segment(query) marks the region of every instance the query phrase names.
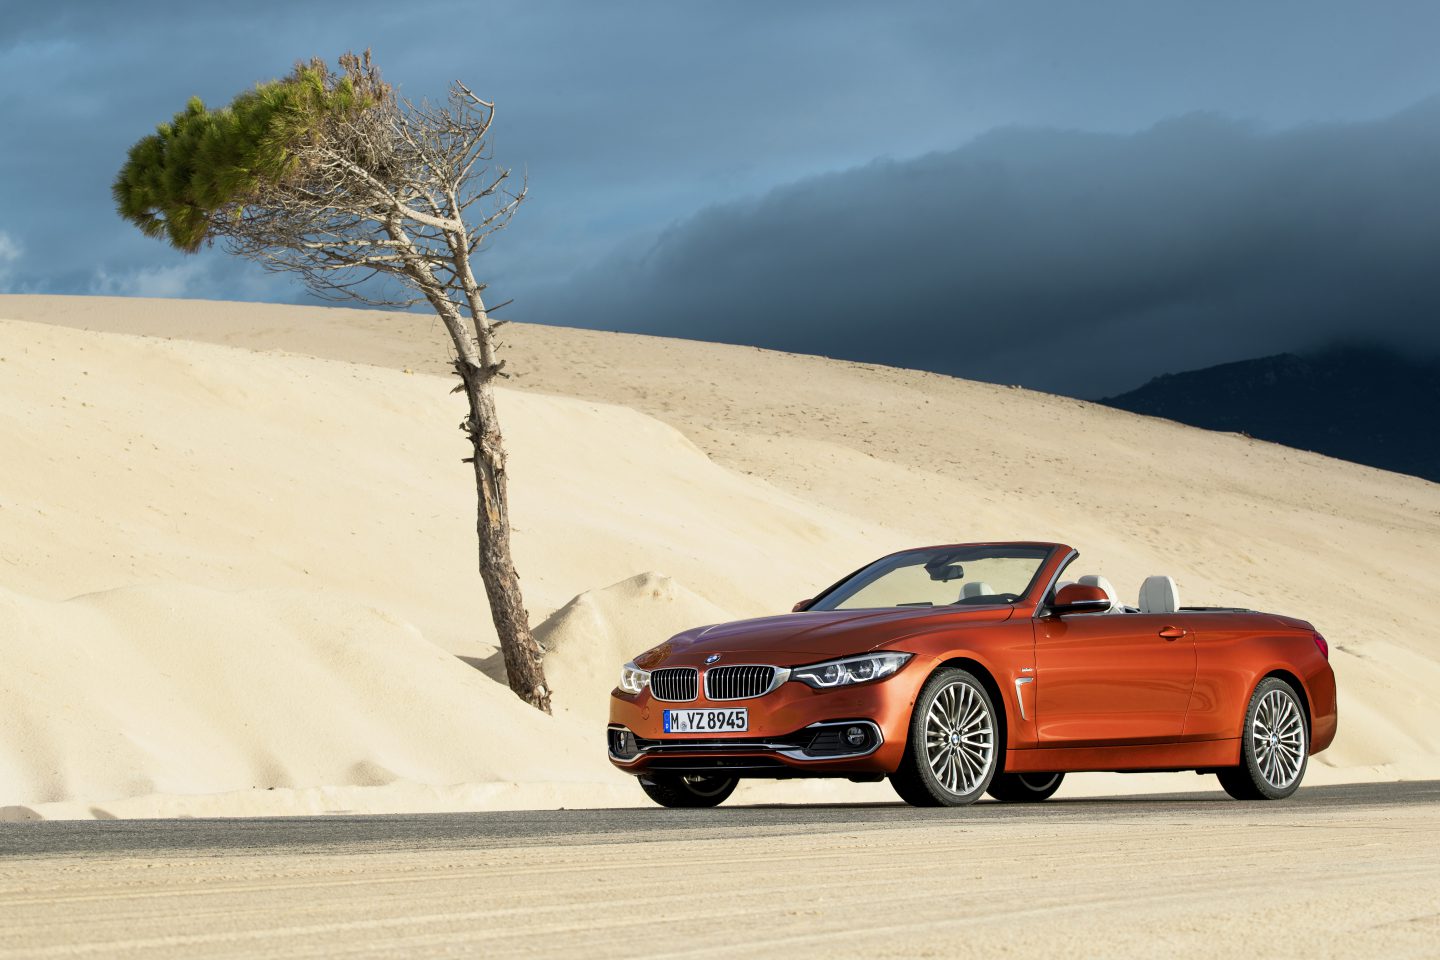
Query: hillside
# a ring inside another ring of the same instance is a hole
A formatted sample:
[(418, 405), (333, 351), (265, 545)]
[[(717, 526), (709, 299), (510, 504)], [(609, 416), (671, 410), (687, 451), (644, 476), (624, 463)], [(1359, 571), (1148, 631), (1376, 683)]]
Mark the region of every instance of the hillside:
[(1157, 377), (1133, 391), (1100, 401), (1110, 406), (1207, 429), (1234, 432), (1383, 469), (1440, 482), (1440, 422), (1432, 413), (1440, 408), (1440, 361), (1406, 358), (1385, 350), (1349, 347), (1303, 356), (1283, 354)]
[[(1186, 601), (1242, 604), (1308, 617), (1330, 638), (1341, 686), (1341, 738), (1312, 768), (1313, 781), (1440, 775), (1440, 707), (1422, 694), (1440, 680), (1440, 652), (1427, 628), (1440, 530), (1440, 488), (1428, 482), (1067, 399), (925, 374), (726, 346), (514, 324), (507, 347), (516, 377), (501, 394), (514, 484), (517, 558), (532, 616), (550, 648), (560, 712), (539, 718), (479, 669), (495, 648), (473, 566), (473, 500), (439, 339), (425, 317), (318, 308), (85, 298), (0, 297), (0, 657), (19, 666), (0, 675), (13, 720), (0, 733), (0, 804), (14, 816), (396, 809), (642, 802), (637, 790), (605, 764), (596, 733), (615, 662), (686, 623), (780, 610), (877, 554), (916, 543), (1015, 536), (1066, 540), (1129, 595), (1150, 572), (1175, 575)], [(737, 801), (848, 795), (891, 800), (885, 785), (748, 785)], [(1095, 775), (1066, 791), (1212, 787), (1197, 777), (1118, 778)]]

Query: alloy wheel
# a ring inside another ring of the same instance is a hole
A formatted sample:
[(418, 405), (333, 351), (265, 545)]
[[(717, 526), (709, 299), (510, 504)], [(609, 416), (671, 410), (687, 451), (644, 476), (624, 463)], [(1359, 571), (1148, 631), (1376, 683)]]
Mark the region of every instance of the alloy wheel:
[(1299, 776), (1306, 754), (1306, 734), (1304, 721), (1294, 698), (1279, 689), (1272, 689), (1264, 694), (1255, 712), (1250, 729), (1256, 765), (1260, 773), (1271, 786), (1277, 789), (1285, 789)]
[(989, 709), (973, 685), (957, 680), (944, 686), (934, 698), (927, 715), (925, 726), (926, 757), (931, 771), (940, 785), (953, 794), (965, 795), (977, 790), (989, 772), (995, 757), (995, 725)]

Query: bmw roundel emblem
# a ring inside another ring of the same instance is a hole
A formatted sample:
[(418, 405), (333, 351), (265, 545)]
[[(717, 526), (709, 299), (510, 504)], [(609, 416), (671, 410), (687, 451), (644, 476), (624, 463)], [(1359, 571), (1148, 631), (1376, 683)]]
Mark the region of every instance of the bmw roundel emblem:
[(721, 655), (717, 654), (712, 654), (707, 656), (705, 660), (706, 665), (716, 663), (720, 659)]

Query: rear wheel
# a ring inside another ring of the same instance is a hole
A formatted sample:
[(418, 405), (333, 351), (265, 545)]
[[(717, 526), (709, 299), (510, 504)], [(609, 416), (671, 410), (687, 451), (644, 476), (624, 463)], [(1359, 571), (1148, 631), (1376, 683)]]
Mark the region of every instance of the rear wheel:
[(1064, 778), (1064, 773), (997, 773), (988, 788), (989, 795), (997, 800), (1008, 802), (1038, 802), (1048, 799), (1057, 791)]
[(732, 794), (738, 783), (737, 778), (711, 775), (654, 774), (638, 777), (640, 786), (652, 800), (663, 806), (679, 808), (700, 808), (717, 806)]
[(1231, 797), (1242, 800), (1282, 799), (1294, 794), (1302, 779), (1308, 762), (1308, 733), (1303, 704), (1293, 688), (1285, 681), (1272, 677), (1264, 680), (1258, 685), (1248, 707), (1241, 741), (1241, 765), (1217, 771), (1220, 784)]
[(983, 794), (994, 778), (998, 757), (998, 724), (995, 708), (987, 691), (974, 675), (956, 667), (938, 670), (923, 686), (912, 714), (906, 751), (896, 772), (890, 778), (893, 788), (907, 803), (917, 806), (959, 806), (971, 804)]

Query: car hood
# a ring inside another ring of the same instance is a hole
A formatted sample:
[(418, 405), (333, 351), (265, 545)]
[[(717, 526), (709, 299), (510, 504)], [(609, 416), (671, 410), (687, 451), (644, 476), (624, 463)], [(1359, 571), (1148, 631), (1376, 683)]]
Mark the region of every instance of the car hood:
[(783, 666), (794, 666), (867, 651), (911, 636), (936, 630), (991, 624), (1009, 619), (1014, 608), (997, 606), (968, 609), (954, 607), (802, 612), (732, 622), (696, 628), (683, 632), (636, 658), (635, 662), (645, 670), (665, 666), (704, 666), (706, 657), (720, 653), (720, 663), (758, 662)]

